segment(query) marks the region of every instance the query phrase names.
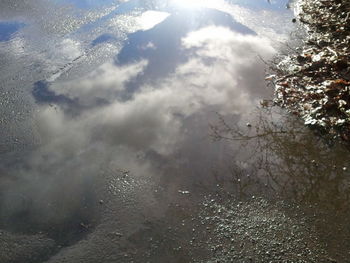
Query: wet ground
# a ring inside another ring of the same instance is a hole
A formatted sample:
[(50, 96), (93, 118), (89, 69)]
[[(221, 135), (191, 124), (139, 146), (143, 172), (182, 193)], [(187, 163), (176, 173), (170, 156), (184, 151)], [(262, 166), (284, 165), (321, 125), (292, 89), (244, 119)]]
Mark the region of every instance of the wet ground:
[(331, 144), (317, 136), (294, 117), (271, 105), (273, 89), (265, 83), (266, 63), (285, 49), (294, 29), (292, 10), (286, 8), (286, 1), (135, 1), (105, 1), (41, 0), (37, 1), (0, 1), (0, 90), (1, 94), (0, 165), (0, 262), (107, 262), (350, 262), (349, 211), (350, 177), (348, 164), (349, 152), (343, 145)]

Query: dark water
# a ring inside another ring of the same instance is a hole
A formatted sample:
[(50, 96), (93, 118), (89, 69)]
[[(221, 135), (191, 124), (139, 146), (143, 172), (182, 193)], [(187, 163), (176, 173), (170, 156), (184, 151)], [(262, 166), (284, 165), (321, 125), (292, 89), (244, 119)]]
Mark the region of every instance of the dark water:
[[(247, 262), (328, 262), (332, 259), (347, 263), (349, 248), (349, 152), (343, 145), (328, 145), (294, 117), (271, 105), (272, 89), (265, 81), (266, 63), (284, 50), (295, 28), (291, 21), (293, 14), (286, 6), (286, 1), (148, 1), (105, 1), (41, 0), (35, 1), (0, 1), (0, 90), (1, 94), (0, 165), (0, 224), (1, 262)], [(276, 249), (278, 242), (284, 245)]]

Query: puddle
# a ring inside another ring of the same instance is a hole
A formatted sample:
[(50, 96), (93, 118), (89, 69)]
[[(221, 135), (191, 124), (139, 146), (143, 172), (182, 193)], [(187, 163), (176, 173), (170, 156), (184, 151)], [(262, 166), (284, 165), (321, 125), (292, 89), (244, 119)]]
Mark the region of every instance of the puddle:
[(333, 259), (343, 263), (348, 257), (349, 245), (347, 232), (349, 184), (348, 150), (343, 145), (329, 145), (291, 116), (271, 105), (272, 89), (265, 83), (266, 63), (278, 53), (294, 28), (291, 10), (285, 9), (287, 2), (243, 1), (167, 1), (142, 1), (106, 2), (102, 12), (97, 1), (56, 1), (54, 6), (69, 7), (68, 15), (54, 17), (63, 25), (73, 25), (67, 30), (47, 30), (33, 18), (30, 27), (21, 29), (21, 54), (11, 41), (0, 46), (0, 52), (7, 54), (4, 60), (11, 70), (1, 69), (1, 111), (0, 170), (2, 175), (0, 179), (0, 241), (9, 248), (0, 253), (1, 262), (215, 262), (219, 260), (226, 263), (235, 258), (236, 262), (293, 260), (297, 262), (327, 262)]

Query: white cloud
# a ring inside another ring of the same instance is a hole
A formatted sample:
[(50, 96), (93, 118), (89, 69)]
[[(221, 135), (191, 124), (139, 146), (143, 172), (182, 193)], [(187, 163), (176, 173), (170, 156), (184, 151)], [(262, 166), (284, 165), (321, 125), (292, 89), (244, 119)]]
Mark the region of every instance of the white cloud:
[[(16, 168), (13, 172), (19, 180), (5, 188), (10, 191), (20, 193), (33, 202), (31, 209), (35, 210), (40, 222), (64, 222), (64, 216), (72, 215), (81, 208), (81, 201), (90, 189), (85, 182), (90, 181), (93, 185), (101, 173), (101, 169), (112, 167), (130, 170), (134, 175), (153, 180), (163, 176), (161, 163), (154, 163), (154, 155), (148, 154), (151, 150), (166, 160), (171, 159), (179, 150), (191, 149), (193, 136), (202, 136), (207, 132), (203, 123), (209, 110), (214, 110), (226, 114), (248, 114), (265, 87), (264, 80), (264, 65), (256, 56), (257, 52), (266, 58), (272, 55), (274, 51), (269, 42), (257, 36), (241, 35), (221, 27), (208, 27), (188, 34), (182, 41), (183, 47), (190, 54), (187, 62), (180, 64), (172, 74), (150, 84), (145, 83), (124, 102), (118, 96), (118, 92), (126, 88), (125, 83), (143, 72), (148, 62), (142, 61), (122, 67), (118, 67), (111, 63), (107, 63), (85, 77), (69, 82), (55, 82), (49, 87), (57, 93), (64, 94), (71, 98), (77, 98), (88, 106), (97, 98), (107, 98), (110, 104), (99, 107), (89, 107), (76, 116), (69, 115), (60, 105), (50, 106), (41, 106), (35, 120), (38, 137), (41, 141), (24, 161), (26, 169)], [(149, 191), (143, 195), (149, 195), (150, 203), (153, 195)], [(191, 153), (182, 157), (191, 160)], [(65, 204), (57, 206), (54, 211), (52, 204)], [(148, 199), (142, 196), (142, 202)], [(62, 188), (66, 194), (62, 196)]]
[(54, 55), (63, 59), (68, 60), (73, 60), (82, 55), (83, 54), (81, 46), (79, 42), (68, 38), (63, 40), (55, 47), (54, 51)]
[(163, 155), (172, 153), (181, 143), (184, 135), (181, 130), (183, 118), (189, 117), (204, 110), (208, 107), (212, 107), (224, 114), (241, 114), (249, 111), (256, 103), (255, 93), (264, 93), (260, 90), (265, 88), (264, 80), (264, 65), (257, 57), (257, 53), (266, 58), (273, 56), (274, 50), (268, 40), (256, 36), (244, 35), (233, 32), (226, 28), (210, 26), (191, 33), (183, 39), (183, 48), (189, 50), (195, 48), (193, 56), (186, 63), (179, 65), (173, 74), (151, 85), (145, 85), (133, 94), (132, 98), (126, 101), (117, 100), (116, 92), (124, 89), (126, 82), (142, 72), (147, 63), (143, 61), (123, 67), (118, 67), (110, 63), (105, 64), (82, 79), (53, 86), (54, 90), (73, 98), (77, 98), (84, 103), (91, 103), (95, 97), (108, 99), (111, 103), (106, 106), (85, 111), (82, 115), (72, 120), (62, 112), (50, 110), (45, 110), (41, 113), (44, 130), (50, 128), (46, 133), (54, 136), (52, 144), (63, 139), (64, 149), (75, 143), (84, 144), (83, 138), (92, 138), (108, 145), (131, 147), (137, 151), (151, 149)]
[[(180, 133), (181, 123), (177, 116), (187, 117), (208, 106), (216, 106), (220, 111), (240, 114), (253, 106), (255, 98), (250, 93), (259, 92), (258, 88), (264, 88), (263, 79), (264, 69), (256, 54), (268, 57), (275, 53), (268, 41), (255, 36), (237, 34), (225, 28), (215, 27), (209, 27), (189, 34), (182, 42), (185, 49), (197, 48), (195, 52), (197, 56), (192, 58), (187, 62), (178, 66), (175, 73), (153, 86), (143, 86), (133, 95), (132, 99), (124, 102), (117, 100), (113, 102), (115, 92), (124, 89), (125, 82), (140, 73), (147, 64), (143, 61), (135, 64), (120, 68), (109, 63), (102, 66), (83, 79), (55, 87), (55, 89), (72, 98), (76, 97), (80, 100), (87, 103), (95, 97), (110, 99), (112, 103), (108, 106), (90, 111), (82, 115), (78, 121), (85, 128), (80, 132), (85, 133), (97, 127), (101, 127), (101, 138), (115, 144), (128, 144), (134, 147), (150, 147), (164, 154), (169, 147), (175, 144)], [(211, 63), (207, 64), (207, 58), (216, 59)], [(256, 78), (260, 78), (260, 85)], [(75, 119), (74, 125), (78, 124)]]
[(199, 48), (197, 54), (201, 56), (217, 58), (217, 59), (226, 60), (231, 58), (234, 56), (235, 60), (239, 60), (241, 64), (248, 62), (257, 54), (269, 58), (276, 52), (272, 45), (271, 41), (260, 36), (250, 35), (245, 35), (234, 32), (225, 27), (209, 26), (210, 27), (203, 28), (197, 31), (189, 33), (187, 37), (183, 39), (183, 44), (185, 48)]
[(156, 45), (152, 42), (148, 42), (147, 44), (140, 47), (141, 50), (146, 50), (148, 49), (155, 50), (157, 49)]
[(285, 42), (289, 38), (289, 34), (293, 29), (292, 24), (287, 22), (291, 20), (292, 14), (288, 12), (275, 11), (262, 9), (258, 10), (251, 9), (243, 7), (237, 4), (237, 5), (226, 3), (224, 3), (218, 7), (218, 10), (229, 13), (236, 21), (243, 24), (251, 29), (256, 32), (259, 36), (263, 36), (273, 40), (272, 45), (277, 46), (282, 44), (278, 42)]
[(147, 65), (147, 61), (141, 61), (137, 63), (125, 66), (118, 67), (112, 62), (105, 63), (87, 75), (77, 80), (54, 84), (52, 87), (57, 93), (65, 95), (73, 99), (78, 98), (80, 104), (87, 105), (93, 104), (97, 98), (104, 99), (108, 101), (116, 99), (117, 92), (124, 90), (124, 86), (126, 82), (140, 74)]
[(166, 19), (170, 14), (165, 12), (153, 11), (147, 11), (141, 14), (141, 15), (137, 20), (142, 30), (148, 30), (152, 28)]
[(252, 9), (244, 7), (239, 4), (232, 4), (228, 1), (222, 0), (170, 0), (170, 3), (176, 6), (180, 6), (182, 8), (196, 8), (200, 7), (209, 8), (215, 9), (231, 15), (235, 20), (244, 25), (248, 27), (257, 33), (261, 36), (267, 37), (275, 41), (274, 45), (279, 41), (284, 41), (289, 38), (289, 33), (293, 29), (291, 25), (284, 21), (290, 21), (292, 16), (291, 12), (284, 12), (280, 10), (276, 11), (272, 10), (260, 9)]

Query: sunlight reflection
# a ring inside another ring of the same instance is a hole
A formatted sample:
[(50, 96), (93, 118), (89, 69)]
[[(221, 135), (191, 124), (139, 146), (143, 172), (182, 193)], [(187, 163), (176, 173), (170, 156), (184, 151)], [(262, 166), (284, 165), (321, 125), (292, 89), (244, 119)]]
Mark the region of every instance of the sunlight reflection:
[(146, 11), (139, 17), (138, 21), (141, 26), (142, 30), (147, 30), (152, 28), (156, 25), (160, 23), (166, 19), (170, 14), (165, 12), (153, 11)]
[(170, 0), (171, 4), (177, 6), (184, 8), (210, 8), (219, 9), (219, 7), (225, 4), (225, 2), (221, 0)]

